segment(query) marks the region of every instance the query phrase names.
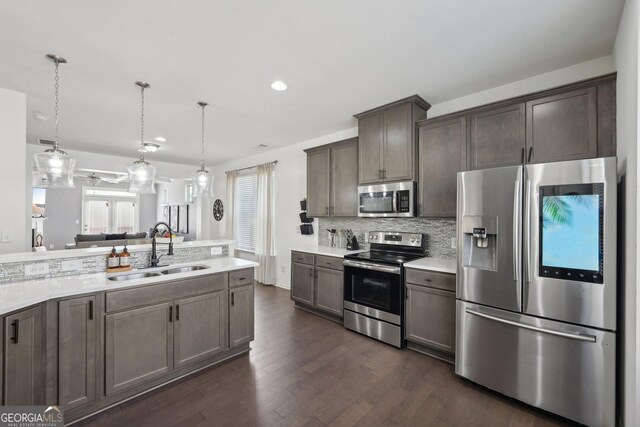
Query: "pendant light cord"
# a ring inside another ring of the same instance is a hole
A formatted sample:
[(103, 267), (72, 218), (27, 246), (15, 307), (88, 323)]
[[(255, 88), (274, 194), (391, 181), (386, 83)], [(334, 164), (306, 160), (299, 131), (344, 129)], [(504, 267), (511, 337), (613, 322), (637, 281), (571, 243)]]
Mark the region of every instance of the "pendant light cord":
[(59, 106), (58, 108), (59, 102), (59, 61), (55, 59), (55, 85), (54, 102), (55, 118), (54, 141), (54, 151), (58, 151), (59, 147)]
[(144, 95), (145, 87), (141, 85), (141, 134), (140, 155), (140, 161), (144, 163)]
[(203, 170), (205, 169), (204, 162), (204, 154), (205, 134), (205, 108), (207, 104), (206, 103), (202, 103), (201, 108), (202, 106), (202, 130), (201, 151), (201, 169)]

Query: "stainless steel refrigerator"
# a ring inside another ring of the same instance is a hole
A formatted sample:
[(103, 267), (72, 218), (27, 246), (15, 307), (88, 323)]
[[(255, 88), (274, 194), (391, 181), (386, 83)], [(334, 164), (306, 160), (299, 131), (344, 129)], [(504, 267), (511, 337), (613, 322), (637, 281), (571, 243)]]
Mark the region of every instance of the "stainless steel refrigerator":
[(614, 426), (616, 410), (616, 158), (591, 159), (464, 172), (458, 173), (457, 250), (457, 299), (456, 374), (532, 405), (587, 425), (598, 426)]

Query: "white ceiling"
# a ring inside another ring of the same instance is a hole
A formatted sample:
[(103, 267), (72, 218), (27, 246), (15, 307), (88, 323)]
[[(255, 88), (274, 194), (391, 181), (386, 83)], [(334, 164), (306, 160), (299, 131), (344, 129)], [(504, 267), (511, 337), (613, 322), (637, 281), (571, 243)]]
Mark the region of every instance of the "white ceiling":
[[(432, 104), (610, 54), (623, 6), (624, 0), (460, 0), (456, 1), (434, 0), (330, 0), (316, 1), (284, 0), (256, 1), (167, 0), (103, 1), (67, 0), (0, 1), (0, 86), (28, 94), (28, 141), (53, 136), (53, 65), (44, 57), (48, 52), (63, 56), (70, 62), (61, 69), (61, 135), (64, 147), (133, 157), (139, 143), (139, 91), (133, 81), (144, 80), (152, 84), (146, 95), (145, 140), (161, 135), (169, 139), (158, 152), (146, 155), (148, 159), (197, 164), (200, 153), (200, 112), (196, 101), (207, 100), (207, 164), (216, 164), (258, 152), (257, 144), (266, 144), (273, 149), (355, 126), (354, 114), (415, 93)], [(278, 78), (290, 85), (287, 92), (274, 92), (269, 85)], [(52, 118), (42, 123), (31, 116), (41, 112)]]

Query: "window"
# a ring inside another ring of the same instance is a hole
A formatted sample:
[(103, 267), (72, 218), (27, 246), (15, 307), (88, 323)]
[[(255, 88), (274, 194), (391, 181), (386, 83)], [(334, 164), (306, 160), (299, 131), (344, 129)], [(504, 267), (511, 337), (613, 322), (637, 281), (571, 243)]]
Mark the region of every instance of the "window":
[(106, 190), (87, 187), (83, 187), (83, 233), (87, 234), (112, 233), (135, 233), (139, 226), (139, 199), (138, 195), (121, 190)]
[[(255, 251), (257, 236), (257, 174), (255, 169), (238, 172), (236, 179), (234, 193), (234, 207), (233, 220), (234, 234), (238, 243), (237, 249), (251, 251)], [(275, 210), (275, 192), (276, 188), (275, 169), (272, 176), (272, 206)]]

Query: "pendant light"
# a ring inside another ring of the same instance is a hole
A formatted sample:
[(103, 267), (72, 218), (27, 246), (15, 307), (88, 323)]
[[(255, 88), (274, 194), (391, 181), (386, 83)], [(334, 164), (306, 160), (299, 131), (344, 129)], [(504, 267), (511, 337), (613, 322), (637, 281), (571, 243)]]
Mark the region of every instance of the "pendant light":
[(211, 195), (213, 179), (213, 175), (209, 171), (205, 169), (204, 160), (205, 132), (205, 114), (204, 112), (205, 108), (208, 104), (205, 102), (198, 102), (198, 104), (202, 110), (202, 128), (201, 151), (201, 167), (191, 175), (194, 191), (194, 196), (198, 197)]
[(54, 144), (52, 148), (48, 149), (43, 153), (35, 154), (34, 158), (37, 170), (38, 182), (36, 186), (46, 188), (59, 188), (61, 189), (74, 188), (74, 183), (73, 179), (75, 163), (75, 159), (72, 158), (65, 152), (59, 148), (59, 65), (67, 63), (66, 59), (56, 55), (48, 54), (47, 57), (53, 61), (55, 65), (55, 88), (54, 103), (55, 115)]
[(138, 193), (155, 193), (155, 185), (154, 187), (156, 170), (154, 166), (150, 165), (144, 158), (145, 149), (144, 146), (144, 93), (150, 86), (147, 82), (138, 81), (134, 83), (141, 89), (141, 137), (139, 153), (139, 159), (127, 168), (129, 176), (129, 192)]

